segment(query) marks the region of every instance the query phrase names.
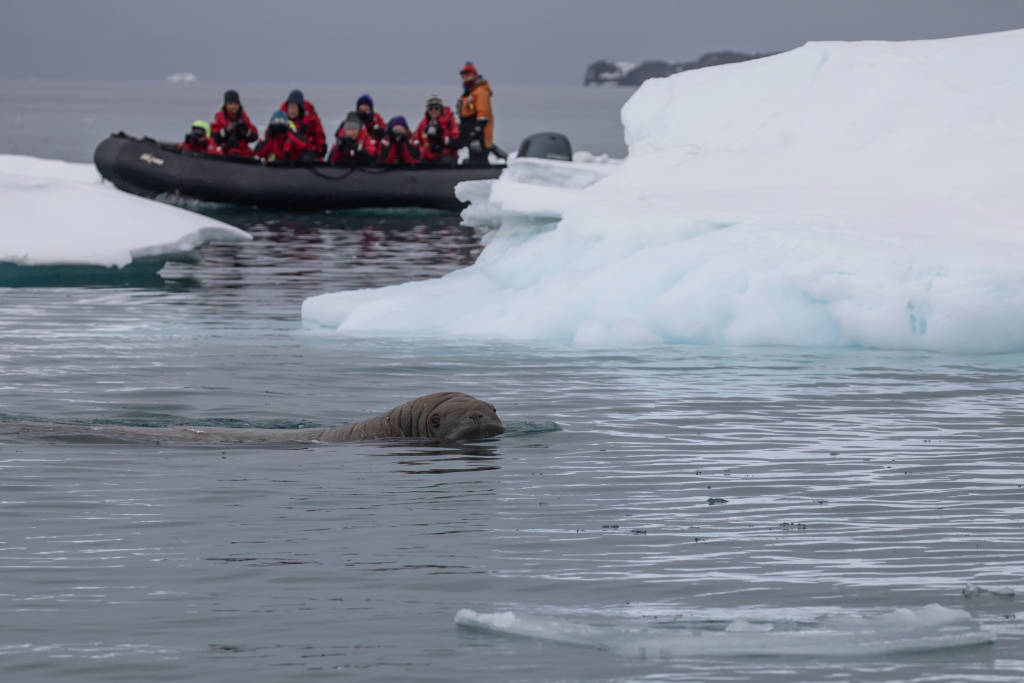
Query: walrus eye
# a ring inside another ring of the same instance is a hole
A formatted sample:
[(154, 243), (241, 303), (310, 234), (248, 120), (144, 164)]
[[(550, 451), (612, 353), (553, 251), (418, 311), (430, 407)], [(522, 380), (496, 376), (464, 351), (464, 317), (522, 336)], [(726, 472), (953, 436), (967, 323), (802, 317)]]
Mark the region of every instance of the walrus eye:
[(439, 414), (435, 413), (430, 416), (430, 424), (432, 428), (439, 428), (441, 424), (441, 419)]

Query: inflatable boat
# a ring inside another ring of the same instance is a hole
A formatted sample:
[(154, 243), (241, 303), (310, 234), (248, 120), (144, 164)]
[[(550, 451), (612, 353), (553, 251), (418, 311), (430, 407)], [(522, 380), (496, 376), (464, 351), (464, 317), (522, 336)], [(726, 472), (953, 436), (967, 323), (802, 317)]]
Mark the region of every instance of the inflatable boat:
[(457, 210), (465, 205), (454, 196), (454, 186), (461, 181), (497, 178), (505, 166), (344, 167), (318, 162), (290, 165), (266, 165), (254, 159), (198, 154), (179, 151), (176, 145), (117, 133), (100, 142), (94, 153), (94, 162), (101, 175), (121, 189), (145, 196), (169, 193), (199, 200), (287, 210), (312, 210), (372, 207), (418, 207)]

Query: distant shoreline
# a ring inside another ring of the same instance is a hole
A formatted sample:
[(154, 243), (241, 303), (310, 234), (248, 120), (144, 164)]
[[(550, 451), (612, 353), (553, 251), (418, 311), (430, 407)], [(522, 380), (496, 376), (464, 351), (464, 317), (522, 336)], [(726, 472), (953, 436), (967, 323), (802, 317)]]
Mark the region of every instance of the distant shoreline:
[(645, 61), (638, 64), (620, 61), (599, 60), (588, 65), (583, 82), (584, 86), (597, 85), (639, 86), (646, 78), (663, 77), (684, 71), (751, 60), (778, 54), (777, 52), (765, 53), (743, 53), (732, 51), (707, 52), (695, 61), (685, 62)]

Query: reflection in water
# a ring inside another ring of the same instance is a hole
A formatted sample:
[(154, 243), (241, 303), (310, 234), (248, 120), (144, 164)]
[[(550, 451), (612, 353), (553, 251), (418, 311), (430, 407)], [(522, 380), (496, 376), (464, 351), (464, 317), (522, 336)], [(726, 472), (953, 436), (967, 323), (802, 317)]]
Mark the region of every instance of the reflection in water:
[[(474, 263), (482, 248), (479, 231), (461, 225), (458, 213), (422, 210), (406, 211), (344, 211), (309, 213), (256, 212), (249, 209), (205, 209), (207, 214), (251, 232), (255, 241), (242, 245), (217, 243), (203, 248), (201, 264), (169, 264), (161, 273), (169, 290), (180, 291), (198, 280), (205, 291), (205, 304), (220, 308), (234, 306), (233, 298), (250, 296), (239, 289), (268, 291), (274, 300), (261, 300), (261, 311), (270, 310), (270, 318), (296, 320), (303, 298), (327, 292), (379, 287), (414, 280), (433, 278)], [(282, 310), (272, 311), (276, 303)]]
[(436, 444), (417, 448), (411, 447), (407, 450), (395, 448), (395, 442), (381, 444), (382, 452), (372, 454), (396, 459), (400, 467), (394, 471), (405, 474), (445, 474), (493, 470), (500, 469), (498, 451), (484, 443), (470, 443)]

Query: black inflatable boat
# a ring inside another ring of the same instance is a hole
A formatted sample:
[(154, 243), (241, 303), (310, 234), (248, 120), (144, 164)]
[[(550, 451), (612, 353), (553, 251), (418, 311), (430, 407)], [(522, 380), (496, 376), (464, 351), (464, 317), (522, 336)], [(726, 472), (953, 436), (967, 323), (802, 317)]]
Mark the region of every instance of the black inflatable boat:
[(454, 186), (461, 181), (497, 178), (505, 166), (407, 167), (346, 167), (315, 163), (296, 165), (265, 165), (255, 160), (180, 152), (175, 145), (118, 133), (102, 141), (94, 151), (94, 162), (101, 175), (121, 189), (146, 196), (171, 193), (198, 200), (256, 206), (276, 209), (309, 210), (374, 207), (419, 207), (458, 210), (464, 205), (454, 195)]

